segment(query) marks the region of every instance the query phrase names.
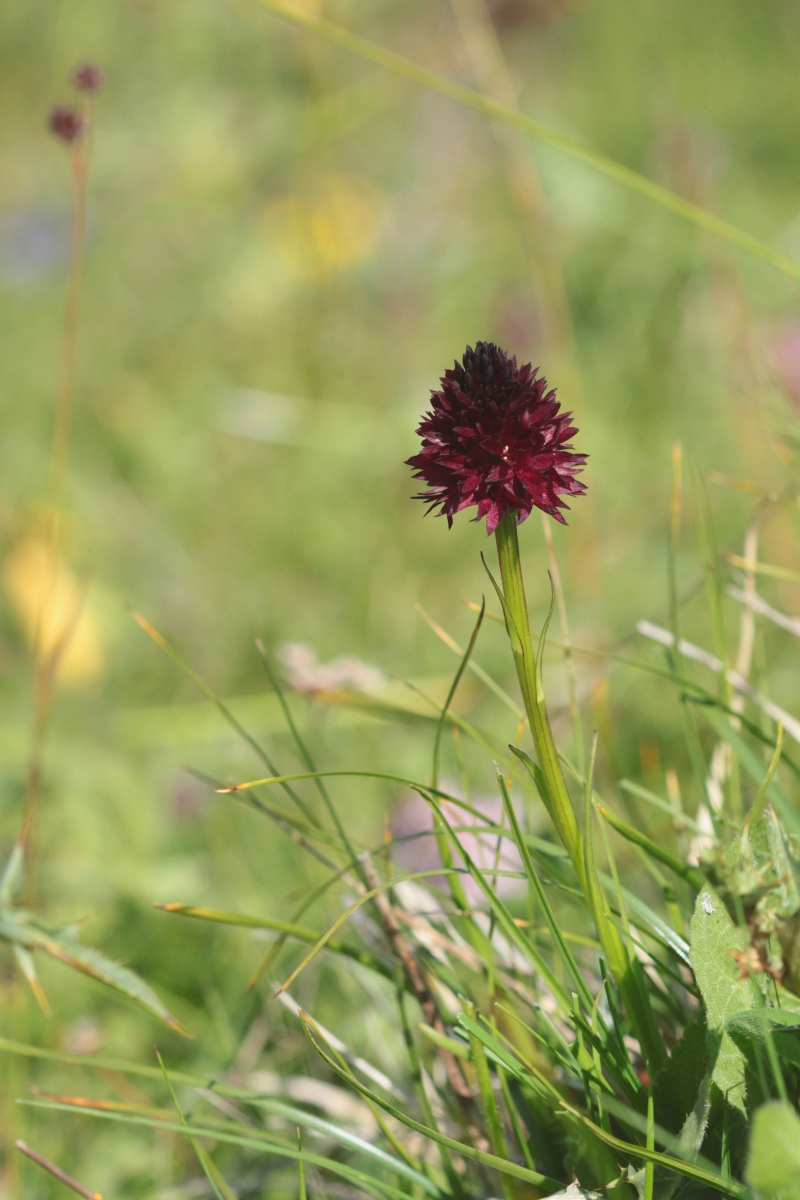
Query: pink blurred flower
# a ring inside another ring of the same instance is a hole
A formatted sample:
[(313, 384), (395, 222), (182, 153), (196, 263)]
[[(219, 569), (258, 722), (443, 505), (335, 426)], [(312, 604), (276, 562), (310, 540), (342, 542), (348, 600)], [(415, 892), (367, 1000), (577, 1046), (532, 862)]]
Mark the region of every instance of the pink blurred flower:
[[(393, 846), (393, 859), (396, 867), (405, 872), (432, 870), (442, 865), (437, 840), (434, 835), (431, 810), (423, 799), (416, 794), (400, 801), (392, 814), (391, 825), (393, 837), (401, 840)], [(493, 870), (523, 872), (521, 860), (512, 838), (506, 836), (501, 840), (499, 859), (497, 855), (498, 839), (496, 834), (479, 832), (479, 820), (452, 802), (443, 801), (441, 807), (448, 822), (457, 829), (475, 827), (475, 832), (458, 832), (459, 841), (470, 858), (491, 880)], [(501, 824), (503, 808), (500, 798), (486, 797), (475, 800), (472, 805), (494, 825)], [(497, 895), (505, 898), (518, 893), (525, 881), (498, 874), (496, 882)], [(464, 875), (461, 880), (469, 902), (477, 908), (486, 907), (486, 901), (480, 889), (469, 876)], [(446, 887), (446, 876), (432, 876), (428, 882), (437, 887)]]
[(782, 326), (767, 344), (767, 353), (770, 364), (784, 390), (791, 399), (800, 405), (800, 321), (791, 321)]

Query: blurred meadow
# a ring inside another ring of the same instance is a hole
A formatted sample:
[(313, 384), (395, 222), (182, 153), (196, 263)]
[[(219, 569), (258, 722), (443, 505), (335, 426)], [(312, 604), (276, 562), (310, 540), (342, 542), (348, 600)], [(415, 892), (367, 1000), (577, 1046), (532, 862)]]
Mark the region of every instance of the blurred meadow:
[[(539, 366), (579, 425), (588, 495), (552, 534), (575, 645), (662, 661), (635, 623), (668, 624), (667, 557), (675, 443), (683, 448), (685, 519), (677, 572), (684, 637), (714, 651), (714, 633), (702, 600), (704, 488), (728, 585), (754, 510), (760, 505), (759, 558), (786, 571), (758, 582), (768, 601), (791, 615), (800, 603), (797, 488), (800, 333), (795, 282), (569, 157), (293, 27), (253, 0), (8, 0), (0, 8), (0, 405), (0, 850), (9, 853), (21, 827), (32, 718), (32, 644), (42, 580), (49, 466), (69, 248), (70, 184), (67, 150), (46, 129), (49, 109), (70, 99), (69, 71), (89, 59), (106, 72), (94, 123), (74, 418), (66, 481), (57, 607), (81, 611), (59, 671), (34, 840), (36, 911), (61, 925), (86, 918), (81, 939), (139, 972), (196, 1037), (189, 1042), (98, 983), (47, 961), (39, 970), (54, 1015), (45, 1017), (2, 947), (0, 986), (3, 1037), (72, 1053), (103, 1053), (151, 1063), (153, 1041), (184, 1070), (307, 1072), (303, 1034), (266, 979), (245, 992), (267, 943), (248, 932), (178, 919), (152, 907), (173, 901), (289, 919), (322, 875), (281, 828), (187, 773), (187, 765), (216, 779), (253, 779), (269, 771), (128, 614), (126, 601), (165, 636), (287, 772), (302, 769), (254, 642), (260, 637), (291, 690), (290, 705), (320, 764), (426, 776), (437, 712), (458, 662), (416, 606), (465, 647), (487, 582), (478, 555), (491, 547), (482, 526), (424, 518), (405, 460), (416, 450), (415, 425), (440, 374), (477, 339), (492, 340)], [(365, 0), (296, 0), (296, 5), (502, 101), (720, 215), (790, 258), (800, 259), (800, 10), (789, 0), (673, 0)], [(0, 1080), (1, 1195), (56, 1196), (58, 1185), (13, 1154), (19, 1136), (107, 1195), (185, 1195), (174, 1141), (143, 1130), (39, 1113), (15, 1104), (30, 1079), (75, 1091), (75, 1072), (4, 1056)], [(679, 703), (668, 685), (599, 660), (578, 658), (577, 689), (587, 721), (601, 730), (601, 765), (662, 793), (667, 773), (691, 792)], [(376, 1043), (380, 999), (324, 960), (297, 985), (296, 998), (385, 1069), (396, 1048)], [(356, 779), (330, 782), (336, 808), (361, 845), (380, 845), (386, 820), (413, 822), (408, 794), (396, 785)], [(800, 711), (796, 645), (784, 630), (758, 625), (753, 652), (758, 688), (790, 712)], [(455, 710), (508, 743), (518, 722), (474, 676), (464, 678)], [(520, 530), (534, 627), (549, 604), (548, 550), (537, 513)], [(515, 694), (512, 665), (500, 625), (486, 621), (475, 659)], [(564, 660), (552, 649), (547, 692), (561, 738), (571, 738)], [(467, 753), (476, 788), (492, 791), (491, 760)], [(722, 619), (734, 644), (742, 608), (727, 597)], [(136, 1085), (109, 1071), (107, 1086), (135, 1099)], [(314, 917), (322, 930), (342, 907), (326, 899)], [(442, 774), (457, 785), (458, 763), (448, 748)]]

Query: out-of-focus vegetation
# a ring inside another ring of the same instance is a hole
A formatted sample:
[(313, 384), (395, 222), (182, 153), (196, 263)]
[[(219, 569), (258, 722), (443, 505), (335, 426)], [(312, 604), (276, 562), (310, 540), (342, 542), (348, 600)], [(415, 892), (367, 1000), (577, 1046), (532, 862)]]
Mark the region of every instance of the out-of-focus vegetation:
[[(404, 459), (415, 450), (414, 424), (439, 373), (479, 337), (540, 364), (580, 426), (589, 492), (554, 538), (576, 644), (633, 650), (637, 619), (667, 623), (666, 562), (673, 444), (677, 439), (705, 477), (721, 550), (742, 554), (742, 531), (759, 496), (791, 490), (796, 479), (794, 407), (800, 400), (800, 343), (792, 284), (579, 165), (288, 27), (247, 0), (7, 0), (0, 11), (0, 289), (2, 301), (0, 836), (9, 851), (20, 827), (31, 714), (31, 653), (64, 294), (70, 203), (65, 150), (45, 130), (48, 110), (69, 95), (68, 73), (79, 60), (96, 60), (106, 71), (94, 135), (75, 416), (68, 478), (61, 603), (86, 589), (81, 619), (62, 666), (35, 838), (37, 908), (56, 923), (88, 917), (83, 939), (136, 968), (198, 1037), (186, 1044), (114, 995), (56, 965), (41, 967), (54, 1016), (46, 1021), (5, 957), (2, 962), (3, 1034), (22, 1042), (150, 1060), (153, 1039), (194, 1070), (300, 1070), (305, 1046), (293, 1016), (245, 987), (265, 947), (245, 933), (178, 921), (150, 908), (169, 900), (289, 917), (318, 877), (280, 830), (184, 773), (187, 763), (218, 778), (259, 776), (260, 764), (124, 611), (127, 599), (178, 647), (288, 771), (298, 766), (254, 644), (309, 643), (323, 663), (346, 653), (443, 699), (456, 660), (414, 609), (417, 601), (464, 645), (475, 617), (462, 606), (487, 588), (478, 559), (486, 534), (467, 522), (422, 521)], [(757, 8), (740, 0), (692, 0), (671, 4), (497, 0), (486, 13), (474, 0), (331, 2), (307, 6), (450, 76), (508, 96), (527, 112), (717, 212), (791, 255), (800, 255), (800, 99), (795, 85), (800, 19), (789, 0)], [(6, 1192), (22, 1195), (11, 1145), (21, 1135), (109, 1195), (166, 1194), (174, 1179), (173, 1144), (127, 1128), (81, 1128), (13, 1106), (31, 1073), (23, 1060), (6, 1059), (2, 1104)], [(678, 705), (658, 686), (594, 664), (579, 667), (579, 690), (615, 770), (661, 791), (669, 767), (690, 787)], [(326, 767), (371, 766), (424, 776), (434, 729), (424, 720), (389, 726), (356, 708), (299, 700), (294, 709)], [(321, 967), (300, 999), (348, 1041), (368, 1045), (374, 1018), (359, 981)], [(399, 790), (350, 780), (331, 789), (350, 830), (376, 844)], [(756, 635), (758, 685), (791, 712), (799, 700), (792, 644), (770, 626)], [(760, 530), (760, 557), (796, 571), (796, 503), (768, 505)], [(536, 518), (523, 532), (531, 611), (545, 611), (547, 550)], [(459, 710), (509, 740), (515, 732), (473, 679), (460, 692)], [(477, 660), (510, 684), (511, 666), (499, 627), (484, 630)], [(688, 595), (702, 576), (703, 555), (689, 526), (678, 585)], [(688, 602), (681, 632), (713, 649), (713, 633), (700, 603)], [(766, 579), (764, 594), (790, 613), (800, 597), (791, 579)], [(386, 694), (424, 713), (424, 702), (395, 682)], [(567, 696), (560, 665), (549, 691), (556, 712)], [(46, 1194), (46, 1177), (25, 1174), (25, 1194)], [(109, 1085), (130, 1098), (133, 1086), (110, 1074)]]

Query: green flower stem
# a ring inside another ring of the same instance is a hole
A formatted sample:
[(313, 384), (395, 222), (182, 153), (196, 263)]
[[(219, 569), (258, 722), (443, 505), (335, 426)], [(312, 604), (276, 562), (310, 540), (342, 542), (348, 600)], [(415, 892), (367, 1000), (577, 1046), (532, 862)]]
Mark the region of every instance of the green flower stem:
[(524, 703), (547, 793), (542, 797), (564, 846), (567, 850), (582, 887), (586, 892), (586, 881), (581, 834), (560, 765), (547, 714), (541, 674), (541, 654), (537, 657), (533, 645), (520, 561), (515, 513), (501, 520), (495, 532), (503, 591), (506, 624)]
[[(621, 936), (607, 914), (596, 872), (589, 819), (582, 836), (560, 764), (547, 713), (542, 678), (542, 662), (546, 624), (535, 652), (531, 633), (520, 560), (515, 512), (502, 519), (496, 531), (496, 538), (502, 585), (502, 601), (508, 635), (539, 764), (542, 797), (561, 841), (568, 852), (596, 926), (605, 957), (639, 1041), (651, 1075), (655, 1074), (666, 1061), (665, 1049), (657, 1028), (645, 984), (635, 970)], [(587, 790), (587, 816), (591, 815), (591, 770)]]

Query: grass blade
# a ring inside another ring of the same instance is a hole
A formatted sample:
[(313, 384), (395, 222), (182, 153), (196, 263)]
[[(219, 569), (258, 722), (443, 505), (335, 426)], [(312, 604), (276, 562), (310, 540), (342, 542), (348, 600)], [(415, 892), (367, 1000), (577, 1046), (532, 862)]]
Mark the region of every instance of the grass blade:
[[(476, 1074), (483, 1109), (488, 1129), (490, 1143), (495, 1154), (504, 1159), (508, 1159), (508, 1153), (499, 1112), (494, 1092), (486, 1054), (483, 1045), (472, 1029), (468, 1027), (471, 1055)], [(511, 1179), (504, 1174), (500, 1177), (505, 1200), (514, 1200), (515, 1192)], [(470, 1003), (468, 1015), (474, 1019), (475, 1013), (474, 1008)]]
[(435, 789), (438, 785), (440, 749), (442, 735), (449, 709), (470, 659), (479, 635), (485, 612), (485, 601), (482, 597), (481, 608), (466, 650), (459, 665), (442, 709), (436, 731), (434, 746), (432, 776), (432, 785)]
[(155, 1053), (176, 1112), (201, 1167), (214, 1193), (218, 1200), (238, 1200), (207, 1153), (190, 1131), (182, 1109), (178, 1100), (161, 1055), (156, 1046)]
[[(470, 657), (468, 664), (468, 669), (477, 676), (484, 684), (515, 716), (518, 721), (525, 716), (524, 711), (501, 686), (478, 664)], [(456, 654), (460, 656), (464, 655), (464, 650), (425, 610), (418, 602), (414, 608), (437, 636)], [(487, 612), (485, 605), (485, 599), (482, 598), (481, 605), (473, 604), (468, 605), (471, 611), (478, 613), (483, 612), (485, 617), (490, 617), (502, 623), (503, 619), (500, 615)]]
[[(215, 1124), (204, 1125), (192, 1124), (183, 1125), (177, 1120), (171, 1121), (129, 1111), (121, 1112), (60, 1102), (25, 1100), (27, 1106), (52, 1111), (73, 1112), (79, 1111), (81, 1115), (159, 1130), (170, 1131), (197, 1138), (205, 1138), (296, 1161), (299, 1156), (296, 1147), (256, 1136), (255, 1130), (247, 1134), (232, 1131)], [(305, 1150), (301, 1154), (306, 1163), (330, 1172), (372, 1195), (385, 1196), (392, 1200), (408, 1200), (408, 1193), (328, 1156)]]
[[(308, 927), (298, 925), (275, 918), (255, 916), (176, 903), (155, 904), (154, 907), (162, 911), (209, 922), (247, 928), (272, 930), (306, 943), (315, 945), (320, 937), (319, 932)], [(330, 939), (326, 944), (328, 949), (334, 953), (346, 956), (390, 978), (392, 977), (391, 970), (368, 952)]]
[(623, 837), (639, 847), (649, 855), (668, 867), (676, 874), (697, 891), (704, 885), (705, 877), (699, 869), (684, 863), (666, 849), (650, 839), (647, 835), (625, 823), (614, 815), (603, 804), (598, 804), (597, 809), (606, 821)]
[(362, 894), (344, 910), (324, 934), (318, 937), (311, 950), (285, 981), (278, 989), (275, 995), (285, 992), (316, 956), (328, 943), (333, 935), (349, 918), (357, 909), (375, 897), (401, 882), (412, 881), (424, 878), (436, 877), (449, 873), (447, 868), (440, 866), (436, 868), (403, 876), (397, 879), (393, 879), (379, 885)]
[(747, 828), (755, 825), (763, 815), (769, 803), (769, 790), (780, 763), (783, 743), (783, 726), (779, 720), (778, 724), (775, 750), (765, 777), (760, 786), (746, 818), (745, 823)]
[(583, 1124), (591, 1129), (596, 1136), (614, 1149), (622, 1152), (634, 1159), (662, 1166), (678, 1174), (710, 1187), (733, 1200), (752, 1200), (751, 1193), (747, 1187), (732, 1180), (723, 1178), (719, 1173), (650, 1148), (626, 1142), (598, 1126), (578, 1110), (562, 1101), (562, 1107)]
[(408, 1128), (457, 1153), (498, 1171), (540, 1187), (559, 1188), (560, 1184), (555, 1180), (511, 1161), (500, 1158), (493, 1154), (476, 1149), (423, 1125), (384, 1100), (340, 1067), (315, 1038), (316, 1028), (308, 1015), (304, 1013), (303, 1024), (311, 1045), (332, 1070), (365, 1098), (370, 1100)]
[[(128, 611), (139, 626), (189, 679), (208, 702), (215, 706), (224, 719), (274, 775), (280, 774), (263, 748), (243, 726), (229, 708), (183, 658), (175, 648), (155, 628), (145, 617), (129, 606)], [(310, 824), (315, 825), (319, 824), (314, 815), (292, 788), (285, 784), (284, 789)]]
[(800, 280), (800, 265), (750, 234), (629, 168), (608, 158), (553, 130), (532, 118), (482, 93), (464, 86), (331, 22), (315, 16), (282, 0), (258, 0), (269, 11), (390, 72), (447, 97), (525, 134), (610, 178), (624, 187), (771, 266), (791, 279)]
[(533, 892), (555, 946), (571, 980), (587, 1009), (591, 1012), (593, 1001), (592, 996), (571, 950), (567, 945), (534, 865), (526, 840), (523, 834), (504, 779), (498, 770), (498, 779), (504, 806), (525, 870), (529, 885)]

